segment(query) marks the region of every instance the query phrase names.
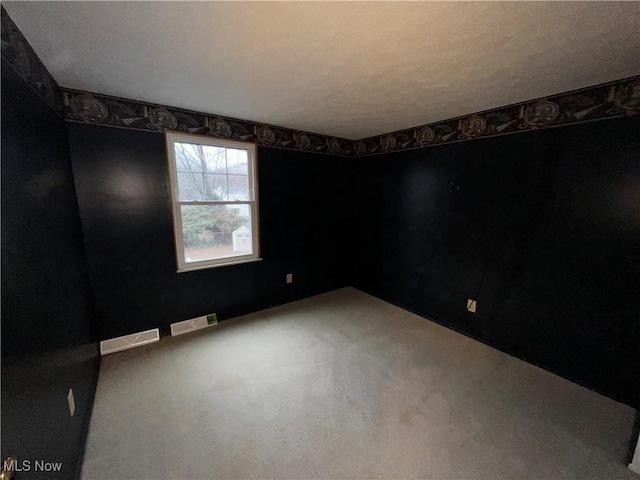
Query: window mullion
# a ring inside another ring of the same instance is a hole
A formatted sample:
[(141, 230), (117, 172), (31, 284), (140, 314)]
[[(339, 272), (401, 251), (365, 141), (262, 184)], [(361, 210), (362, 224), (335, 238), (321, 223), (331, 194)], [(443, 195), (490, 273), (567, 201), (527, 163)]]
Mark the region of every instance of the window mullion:
[(205, 165), (203, 155), (203, 146), (200, 144), (197, 145), (197, 150), (198, 152), (201, 165), (202, 177), (202, 197), (204, 198), (208, 198), (206, 195), (206, 188), (207, 190), (206, 184), (205, 169)]
[(225, 170), (226, 190), (226, 195), (228, 201), (230, 199), (229, 188), (229, 177), (228, 162), (227, 149), (224, 150), (225, 154)]

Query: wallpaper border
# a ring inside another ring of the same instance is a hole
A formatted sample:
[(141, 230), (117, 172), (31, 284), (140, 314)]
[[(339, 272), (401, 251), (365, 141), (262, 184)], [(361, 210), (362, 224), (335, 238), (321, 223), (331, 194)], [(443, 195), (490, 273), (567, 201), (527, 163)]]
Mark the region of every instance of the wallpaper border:
[(19, 29), (5, 10), (4, 6), (0, 5), (1, 51), (1, 57), (22, 79), (34, 91), (59, 115), (61, 114), (61, 92), (58, 84), (42, 62)]
[(607, 83), (475, 113), (443, 121), (427, 124), (358, 140), (354, 142), (354, 151), (357, 156), (366, 156), (419, 148), (423, 148), (452, 143), (563, 126), (640, 114), (640, 75)]
[(207, 135), (220, 138), (227, 138), (258, 143), (258, 145), (284, 149), (343, 156), (351, 156), (355, 154), (353, 150), (354, 142), (350, 140), (261, 123), (199, 112), (72, 89), (62, 88), (62, 112), (64, 119), (70, 122), (84, 123), (156, 132), (173, 131)]
[(155, 131), (173, 130), (255, 142), (264, 146), (347, 156), (367, 156), (417, 148), (421, 148), (497, 136), (640, 114), (640, 76), (617, 81), (476, 113), (470, 115), (396, 131), (355, 141), (253, 122), (87, 92), (62, 88), (64, 118), (69, 121)]

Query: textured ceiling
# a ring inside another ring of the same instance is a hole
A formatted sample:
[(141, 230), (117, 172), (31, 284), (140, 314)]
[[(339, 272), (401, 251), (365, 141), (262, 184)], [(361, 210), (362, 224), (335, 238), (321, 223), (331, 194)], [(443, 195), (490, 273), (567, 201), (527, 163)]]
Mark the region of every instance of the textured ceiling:
[(224, 3), (204, 2), (2, 2), (9, 13), (56, 80), (63, 86), (353, 139), (362, 138), (640, 74), (640, 2), (378, 2)]

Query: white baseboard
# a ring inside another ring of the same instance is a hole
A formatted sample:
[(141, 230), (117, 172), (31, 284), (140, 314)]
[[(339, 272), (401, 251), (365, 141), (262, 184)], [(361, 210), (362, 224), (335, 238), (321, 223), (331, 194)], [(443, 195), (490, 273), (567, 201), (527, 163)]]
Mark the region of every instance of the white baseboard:
[(217, 317), (215, 314), (211, 314), (211, 315), (199, 317), (192, 319), (179, 322), (171, 324), (171, 336), (177, 336), (194, 331), (206, 328), (217, 324)]
[(159, 329), (157, 328), (141, 332), (131, 334), (106, 340), (100, 342), (100, 352), (102, 356), (113, 353), (160, 341), (159, 340)]

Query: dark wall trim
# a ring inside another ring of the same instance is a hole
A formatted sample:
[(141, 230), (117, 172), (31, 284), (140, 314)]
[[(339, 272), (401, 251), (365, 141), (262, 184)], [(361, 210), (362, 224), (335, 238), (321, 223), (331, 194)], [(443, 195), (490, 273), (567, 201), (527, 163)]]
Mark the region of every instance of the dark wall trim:
[(617, 81), (498, 108), (444, 121), (415, 127), (356, 141), (353, 148), (358, 156), (365, 156), (426, 147), (515, 133), (534, 131), (544, 128), (557, 127), (640, 114), (640, 75)]
[(1, 56), (33, 91), (35, 91), (56, 114), (61, 115), (61, 92), (58, 84), (48, 71), (33, 49), (7, 13), (4, 7), (0, 5), (1, 41)]

